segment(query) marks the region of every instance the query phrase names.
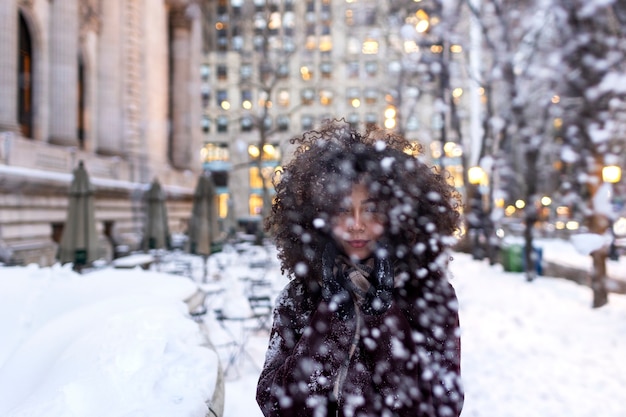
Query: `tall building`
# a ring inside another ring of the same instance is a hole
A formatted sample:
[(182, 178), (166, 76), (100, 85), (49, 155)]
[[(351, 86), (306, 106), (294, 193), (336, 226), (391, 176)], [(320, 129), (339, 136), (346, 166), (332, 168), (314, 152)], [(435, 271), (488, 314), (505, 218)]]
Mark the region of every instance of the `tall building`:
[[(232, 222), (258, 221), (271, 196), (270, 178), (273, 170), (290, 154), (289, 139), (320, 124), (324, 120), (338, 118), (360, 127), (378, 125), (401, 133), (423, 145), (429, 158), (440, 159), (446, 142), (456, 165), (461, 160), (455, 157), (454, 132), (444, 130), (447, 115), (440, 100), (450, 96), (450, 85), (441, 85), (455, 76), (453, 66), (446, 78), (435, 75), (444, 58), (452, 62), (452, 57), (444, 56), (442, 38), (429, 29), (439, 21), (441, 5), (439, 1), (314, 0), (216, 0), (205, 5), (207, 47), (202, 69), (202, 121), (204, 146), (201, 152), (205, 168), (212, 171), (218, 183), (221, 216)], [(462, 50), (449, 47), (450, 55)]]
[(104, 258), (111, 255), (111, 241), (136, 247), (142, 225), (142, 196), (152, 179), (158, 179), (167, 193), (171, 231), (185, 231), (197, 175), (202, 169), (199, 153), (202, 143), (200, 100), (200, 71), (202, 59), (202, 14), (199, 0), (3, 0), (0, 4), (0, 186), (0, 248), (5, 256), (24, 263), (35, 262), (44, 265), (54, 262), (58, 242), (66, 220), (67, 195), (73, 169), (83, 160), (95, 188), (96, 220)]

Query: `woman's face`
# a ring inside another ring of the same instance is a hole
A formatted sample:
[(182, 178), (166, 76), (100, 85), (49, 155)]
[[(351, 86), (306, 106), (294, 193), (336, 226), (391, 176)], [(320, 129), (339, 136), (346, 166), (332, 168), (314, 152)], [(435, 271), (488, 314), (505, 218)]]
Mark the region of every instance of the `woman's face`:
[(337, 212), (332, 219), (332, 235), (338, 245), (350, 258), (362, 260), (371, 255), (375, 247), (377, 240), (382, 236), (384, 229), (382, 215), (379, 211), (379, 203), (370, 197), (367, 187), (363, 184), (355, 184), (352, 188), (351, 193), (344, 198)]

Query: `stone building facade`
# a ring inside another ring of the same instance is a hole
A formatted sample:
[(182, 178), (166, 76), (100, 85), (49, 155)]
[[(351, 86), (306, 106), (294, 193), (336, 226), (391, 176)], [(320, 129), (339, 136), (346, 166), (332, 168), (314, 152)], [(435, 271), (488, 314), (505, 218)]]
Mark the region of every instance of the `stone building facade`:
[(82, 160), (95, 188), (95, 210), (103, 257), (111, 257), (111, 239), (118, 244), (137, 245), (142, 226), (142, 196), (152, 180), (157, 178), (166, 190), (171, 232), (184, 232), (191, 210), (191, 200), (198, 173), (202, 170), (199, 153), (202, 143), (200, 104), (200, 74), (202, 51), (202, 11), (197, 0), (3, 0), (0, 4), (0, 197), (0, 254), (17, 262), (48, 265), (54, 262), (57, 246), (66, 218), (67, 194), (73, 168)]

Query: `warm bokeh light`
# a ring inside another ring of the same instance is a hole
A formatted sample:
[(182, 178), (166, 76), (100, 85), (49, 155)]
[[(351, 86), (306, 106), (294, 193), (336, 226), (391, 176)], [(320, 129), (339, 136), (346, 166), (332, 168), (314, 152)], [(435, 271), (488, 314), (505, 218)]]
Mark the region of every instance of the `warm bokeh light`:
[(621, 179), (621, 167), (614, 165), (611, 165), (603, 167), (602, 172), (602, 181), (609, 183), (618, 183)]
[(551, 205), (552, 201), (552, 200), (549, 196), (545, 196), (541, 198), (541, 203), (543, 206), (547, 206)]
[(516, 208), (521, 210), (522, 209), (526, 206), (526, 202), (524, 200), (518, 199), (517, 201), (516, 199), (515, 206)]
[(384, 126), (385, 124), (385, 128), (390, 129), (391, 129), (395, 128), (396, 124), (396, 123), (395, 119), (385, 119)]
[(479, 166), (473, 166), (475, 167), (470, 167), (468, 170), (468, 180), (471, 184), (476, 185), (483, 184), (487, 182), (487, 175), (485, 171)]
[(579, 222), (577, 221), (572, 220), (566, 222), (565, 227), (566, 229), (571, 231), (574, 230), (578, 230), (579, 228)]

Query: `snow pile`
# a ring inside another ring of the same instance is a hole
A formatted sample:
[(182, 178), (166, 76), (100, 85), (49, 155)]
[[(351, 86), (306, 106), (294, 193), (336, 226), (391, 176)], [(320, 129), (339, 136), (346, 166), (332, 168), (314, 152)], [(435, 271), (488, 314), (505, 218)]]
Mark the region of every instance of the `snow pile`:
[(197, 324), (189, 316), (184, 300), (196, 291), (196, 285), (186, 278), (138, 270), (120, 270), (108, 269), (81, 276), (64, 267), (41, 268), (30, 266), (22, 268), (4, 268), (0, 278), (0, 333), (4, 336), (0, 348), (0, 391), (8, 395), (0, 395), (0, 415), (7, 417), (28, 416), (204, 416), (207, 410), (206, 399), (211, 398), (216, 383), (218, 364), (217, 354), (203, 345), (206, 341)]

